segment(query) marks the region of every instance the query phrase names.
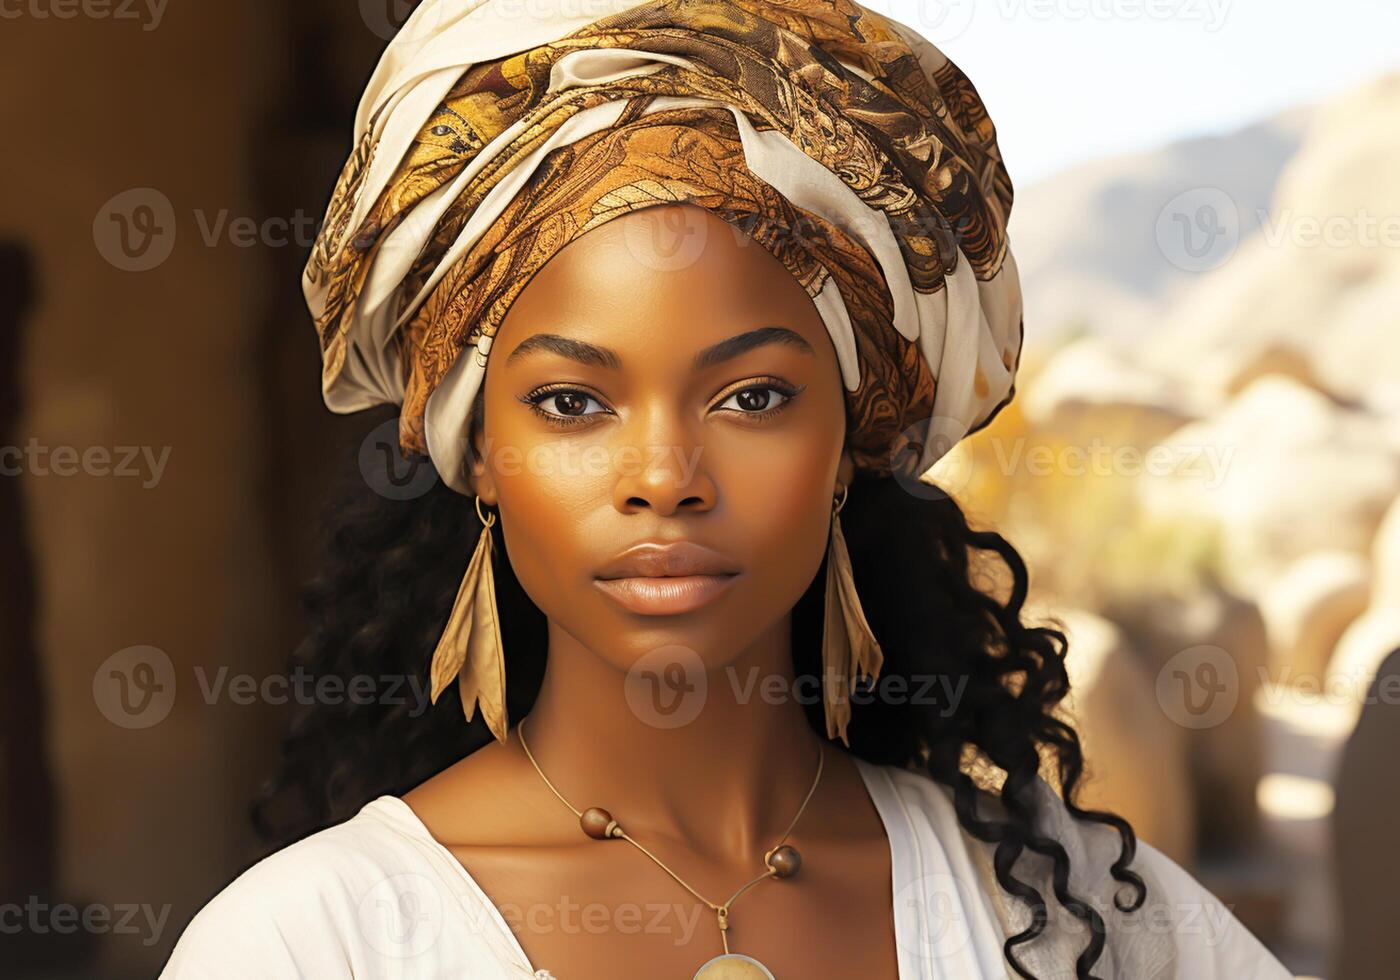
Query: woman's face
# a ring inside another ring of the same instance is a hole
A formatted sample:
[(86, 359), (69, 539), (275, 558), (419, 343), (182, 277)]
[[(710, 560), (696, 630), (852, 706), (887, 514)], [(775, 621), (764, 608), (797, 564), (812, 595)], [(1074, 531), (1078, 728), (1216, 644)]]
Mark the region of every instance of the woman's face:
[(485, 431), (476, 433), (475, 485), (484, 503), (498, 505), (508, 558), (525, 591), (554, 625), (622, 671), (660, 646), (680, 645), (694, 651), (710, 669), (726, 666), (752, 645), (788, 629), (788, 613), (815, 576), (825, 549), (834, 491), (854, 474), (844, 446), (844, 398), (836, 353), (814, 303), (780, 261), (729, 224), (698, 207), (667, 204), (614, 219), (568, 244), (537, 274), (514, 302), (493, 344), (484, 384)]

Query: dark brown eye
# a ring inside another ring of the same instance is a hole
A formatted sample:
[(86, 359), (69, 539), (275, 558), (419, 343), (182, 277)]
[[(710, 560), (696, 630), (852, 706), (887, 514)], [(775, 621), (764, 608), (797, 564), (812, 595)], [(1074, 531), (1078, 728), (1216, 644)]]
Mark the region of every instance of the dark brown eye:
[(582, 415), (587, 406), (588, 399), (574, 392), (563, 392), (553, 396), (553, 407), (560, 415)]
[(784, 404), (790, 399), (791, 395), (775, 387), (760, 385), (742, 389), (729, 396), (717, 408), (733, 408), (744, 414), (755, 414), (774, 409)]
[[(554, 424), (581, 424), (590, 417), (610, 413), (596, 398), (578, 389), (558, 388), (532, 392), (520, 398), (536, 413)], [(598, 411), (588, 411), (589, 404), (595, 405)]]
[(736, 394), (739, 406), (748, 411), (760, 411), (767, 408), (770, 400), (770, 389), (751, 389)]

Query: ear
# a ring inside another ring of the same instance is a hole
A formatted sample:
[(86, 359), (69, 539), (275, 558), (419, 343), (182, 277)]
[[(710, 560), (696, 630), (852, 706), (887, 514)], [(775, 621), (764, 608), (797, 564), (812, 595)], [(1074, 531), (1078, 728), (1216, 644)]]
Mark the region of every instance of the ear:
[(840, 460), (837, 477), (839, 486), (849, 486), (855, 478), (856, 472), (854, 462), (848, 450), (843, 449)]
[(482, 425), (473, 425), (470, 433), (471, 451), (464, 465), (471, 492), (481, 498), (481, 503), (485, 506), (493, 506), (498, 504), (499, 498), (493, 470), (488, 462), (483, 429)]

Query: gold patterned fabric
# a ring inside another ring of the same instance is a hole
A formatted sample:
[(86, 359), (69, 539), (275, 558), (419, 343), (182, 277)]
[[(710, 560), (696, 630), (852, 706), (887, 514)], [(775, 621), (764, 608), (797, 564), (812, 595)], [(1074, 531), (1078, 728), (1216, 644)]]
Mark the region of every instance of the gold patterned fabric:
[(847, 0), (426, 0), (387, 50), (361, 105), (357, 145), (342, 174), (303, 280), (324, 355), (323, 391), (331, 408), (349, 412), (384, 402), (400, 404), (402, 449), (431, 455), (447, 482), (462, 490), (466, 416), (484, 375), (491, 342), (514, 298), (549, 259), (577, 237), (623, 214), (663, 204), (693, 203), (737, 226), (784, 263), (817, 304), (838, 352), (847, 404), (849, 445), (859, 470), (884, 474), (912, 431), (921, 473), (961, 437), (985, 425), (1012, 396), (1022, 340), (1020, 288), (1005, 231), (1013, 193), (987, 113), (968, 79), (913, 31)]

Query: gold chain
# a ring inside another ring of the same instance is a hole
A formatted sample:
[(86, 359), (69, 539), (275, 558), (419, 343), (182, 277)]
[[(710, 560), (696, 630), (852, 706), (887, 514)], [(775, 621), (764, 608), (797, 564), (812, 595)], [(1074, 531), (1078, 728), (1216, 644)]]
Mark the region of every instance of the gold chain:
[[(727, 936), (729, 911), (735, 900), (754, 884), (776, 875), (776, 871), (765, 862), (765, 871), (751, 879), (734, 892), (723, 904), (717, 904), (699, 893), (648, 849), (630, 836), (619, 826), (611, 834), (630, 843), (656, 864), (684, 888), (716, 913), (725, 954), (729, 953)], [(824, 766), (824, 746), (818, 741), (819, 758), (815, 777), (803, 801), (789, 825), (773, 848), (767, 853), (771, 854), (787, 840), (815, 792), (820, 781)], [(532, 765), (550, 790), (577, 817), (582, 818), (583, 814), (566, 799), (543, 772), (530, 750), (524, 736), (524, 718), (517, 727), (522, 748)]]

